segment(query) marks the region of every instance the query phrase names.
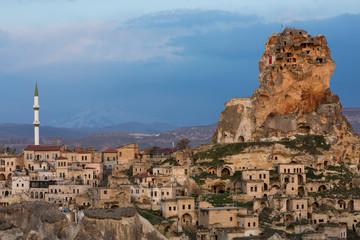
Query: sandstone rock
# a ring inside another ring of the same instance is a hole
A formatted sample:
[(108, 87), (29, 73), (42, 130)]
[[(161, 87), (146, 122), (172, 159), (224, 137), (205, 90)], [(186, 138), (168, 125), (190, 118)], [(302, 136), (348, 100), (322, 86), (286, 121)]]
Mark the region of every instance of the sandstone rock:
[(327, 137), (328, 142), (335, 146), (335, 150), (339, 152), (337, 157), (343, 160), (350, 156), (355, 156), (359, 151), (359, 138), (343, 115), (339, 97), (333, 94), (330, 89), (330, 79), (335, 69), (335, 63), (332, 59), (325, 36), (320, 35), (315, 37), (308, 35), (306, 31), (288, 28), (281, 33), (277, 33), (268, 38), (264, 53), (259, 63), (260, 74), (259, 79), (260, 85), (251, 98), (238, 98), (232, 99), (225, 104), (225, 109), (221, 114), (217, 130), (213, 138), (214, 143), (228, 143), (258, 141), (274, 141), (285, 140), (299, 134), (323, 135)]
[(91, 239), (127, 239), (131, 240), (158, 239), (166, 239), (146, 220), (137, 214), (134, 207), (126, 207), (114, 209), (104, 209), (86, 210), (84, 218), (78, 223), (73, 223), (68, 220), (65, 215), (57, 211), (57, 206), (55, 205), (43, 202), (35, 202), (31, 203), (26, 203), (15, 205), (8, 207), (0, 208), (0, 240), (14, 239), (29, 240), (45, 239), (49, 240), (68, 239), (86, 240)]

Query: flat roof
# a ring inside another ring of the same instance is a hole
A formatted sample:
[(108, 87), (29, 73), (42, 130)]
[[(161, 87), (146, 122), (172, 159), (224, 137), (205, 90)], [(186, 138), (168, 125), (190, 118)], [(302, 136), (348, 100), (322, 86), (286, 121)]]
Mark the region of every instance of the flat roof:
[(246, 209), (248, 208), (240, 207), (215, 207), (213, 208), (200, 208), (200, 210), (237, 210)]

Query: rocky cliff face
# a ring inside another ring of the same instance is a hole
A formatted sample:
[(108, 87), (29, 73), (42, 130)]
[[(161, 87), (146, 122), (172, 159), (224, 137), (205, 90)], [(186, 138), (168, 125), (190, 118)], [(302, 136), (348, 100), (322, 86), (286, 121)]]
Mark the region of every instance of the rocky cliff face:
[(335, 63), (332, 59), (325, 37), (321, 35), (314, 37), (308, 35), (306, 31), (288, 28), (281, 33), (272, 35), (265, 46), (265, 51), (259, 63), (260, 74), (259, 79), (260, 85), (251, 98), (240, 98), (232, 99), (225, 104), (225, 109), (221, 115), (217, 130), (212, 141), (220, 143), (230, 143), (248, 141), (265, 141), (282, 140), (298, 134), (310, 134), (327, 136), (331, 144), (340, 144), (344, 139), (353, 143), (359, 141), (351, 126), (343, 115), (339, 97), (333, 94), (330, 89), (330, 80), (335, 68)]
[(141, 240), (150, 239), (154, 240), (166, 238), (159, 233), (149, 222), (138, 215), (133, 207), (127, 207), (115, 209), (108, 209), (86, 210), (84, 218), (77, 224), (70, 222), (64, 214), (56, 211), (56, 206), (48, 203), (39, 202), (27, 203), (5, 207), (0, 209), (0, 240), (12, 239), (35, 240), (45, 239), (49, 240), (62, 239), (74, 239), (78, 240), (87, 239), (132, 239)]

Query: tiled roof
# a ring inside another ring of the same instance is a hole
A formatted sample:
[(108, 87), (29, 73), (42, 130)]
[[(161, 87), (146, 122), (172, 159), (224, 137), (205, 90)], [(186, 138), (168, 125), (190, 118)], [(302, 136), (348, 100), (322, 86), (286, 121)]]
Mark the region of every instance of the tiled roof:
[(81, 154), (89, 154), (92, 152), (83, 150), (78, 150), (78, 153)]
[(132, 177), (137, 178), (151, 177), (155, 177), (155, 175), (147, 173), (140, 173), (142, 174), (138, 174)]
[(28, 147), (23, 150), (39, 151), (58, 151), (63, 147), (61, 146), (54, 146), (38, 145), (29, 145)]
[(160, 149), (154, 152), (159, 153), (165, 153), (170, 152), (171, 153), (176, 151), (176, 149), (164, 148), (165, 149)]
[(110, 148), (108, 149), (102, 152), (105, 153), (117, 153), (117, 151), (113, 149)]
[(68, 158), (61, 156), (58, 157), (54, 159), (57, 160), (59, 160), (68, 159)]

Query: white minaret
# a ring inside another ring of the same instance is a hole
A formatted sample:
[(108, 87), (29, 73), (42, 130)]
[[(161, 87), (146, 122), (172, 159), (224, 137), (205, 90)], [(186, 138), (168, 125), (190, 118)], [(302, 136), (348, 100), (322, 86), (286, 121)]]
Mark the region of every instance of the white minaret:
[(39, 124), (40, 126), (39, 117), (39, 107), (40, 109), (38, 95), (37, 82), (36, 85), (34, 97), (34, 106), (33, 104), (34, 112), (34, 123), (33, 121), (34, 127), (34, 143), (35, 145), (39, 145)]

